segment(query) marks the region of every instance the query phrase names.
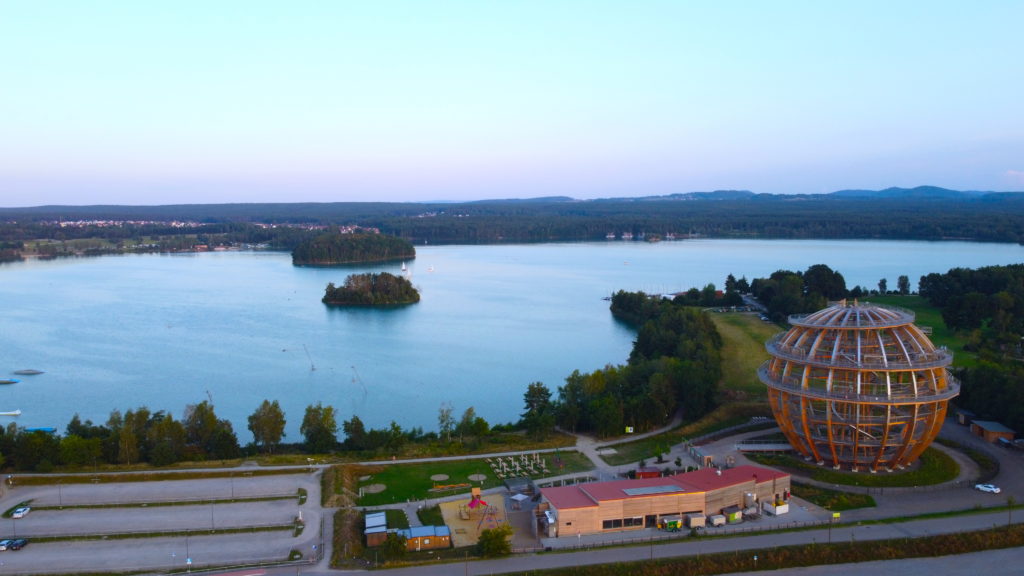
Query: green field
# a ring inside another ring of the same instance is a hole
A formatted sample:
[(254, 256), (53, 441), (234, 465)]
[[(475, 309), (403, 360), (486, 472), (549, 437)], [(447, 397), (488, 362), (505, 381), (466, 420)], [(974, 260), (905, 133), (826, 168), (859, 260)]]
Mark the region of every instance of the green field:
[(769, 338), (783, 329), (776, 324), (762, 321), (755, 313), (709, 313), (723, 339), (722, 360), (723, 378), (721, 384), (723, 390), (741, 392), (749, 397), (766, 398), (766, 389), (757, 378), (757, 368), (769, 358), (765, 348), (765, 343)]
[[(375, 494), (365, 493), (356, 501), (359, 506), (373, 506), (445, 496), (461, 493), (469, 493), (471, 485), (486, 489), (501, 485), (501, 481), (496, 477), (489, 464), (483, 459), (473, 459), (411, 464), (379, 465), (379, 471), (370, 474), (370, 478), (359, 481), (359, 489), (380, 483), (386, 487), (384, 491)], [(573, 450), (560, 452), (558, 456), (562, 464), (561, 469), (555, 465), (555, 454), (548, 453), (540, 455), (546, 459), (551, 476), (591, 470), (594, 466), (585, 456)], [(470, 482), (469, 475), (482, 474), (487, 478), (482, 482)], [(447, 475), (448, 479), (435, 481), (430, 478), (436, 475)], [(431, 491), (438, 486), (452, 486), (449, 490)]]
[(787, 454), (747, 454), (748, 458), (762, 464), (801, 473), (819, 482), (850, 486), (875, 487), (890, 487), (929, 486), (951, 481), (958, 477), (960, 469), (956, 462), (948, 455), (931, 447), (925, 450), (916, 465), (904, 471), (875, 473), (839, 471), (809, 463), (797, 457)]

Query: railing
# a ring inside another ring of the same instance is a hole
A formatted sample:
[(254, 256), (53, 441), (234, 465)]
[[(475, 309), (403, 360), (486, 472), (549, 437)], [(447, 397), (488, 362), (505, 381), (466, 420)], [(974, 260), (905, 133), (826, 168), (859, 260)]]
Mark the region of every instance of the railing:
[(862, 356), (860, 360), (856, 360), (845, 355), (837, 355), (831, 356), (827, 359), (821, 359), (810, 356), (810, 349), (803, 347), (788, 346), (779, 342), (786, 334), (780, 334), (771, 338), (766, 344), (768, 353), (778, 358), (819, 367), (830, 368), (843, 368), (867, 370), (904, 370), (937, 368), (949, 365), (952, 361), (952, 354), (944, 347), (936, 348), (933, 352), (923, 353), (912, 353), (906, 357), (896, 356), (890, 359), (876, 358), (866, 358)]
[[(852, 315), (853, 323), (839, 323), (831, 321), (805, 321), (810, 316), (821, 316), (821, 312), (806, 314), (791, 315), (787, 318), (790, 325), (808, 327), (824, 327), (846, 329), (863, 328), (892, 327), (914, 323), (915, 313), (909, 310), (893, 306), (884, 306), (872, 304), (872, 306), (886, 310), (895, 314), (894, 318), (880, 318), (863, 314)], [(834, 316), (828, 316), (829, 320), (834, 320)], [(850, 307), (851, 311), (857, 308)]]
[(768, 371), (766, 361), (758, 370), (758, 377), (767, 387), (786, 393), (790, 393), (804, 397), (816, 399), (864, 404), (916, 404), (948, 400), (959, 395), (960, 385), (956, 379), (950, 376), (947, 387), (938, 391), (930, 391), (914, 394), (902, 394), (872, 395), (852, 393), (845, 391), (825, 390), (792, 385), (776, 380)]

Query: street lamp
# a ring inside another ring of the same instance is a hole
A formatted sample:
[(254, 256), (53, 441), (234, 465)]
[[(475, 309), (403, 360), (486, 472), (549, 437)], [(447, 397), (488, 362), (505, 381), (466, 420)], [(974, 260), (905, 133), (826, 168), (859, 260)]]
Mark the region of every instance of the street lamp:
[(59, 507), (61, 510), (62, 508), (62, 480), (58, 480), (57, 483), (58, 487)]

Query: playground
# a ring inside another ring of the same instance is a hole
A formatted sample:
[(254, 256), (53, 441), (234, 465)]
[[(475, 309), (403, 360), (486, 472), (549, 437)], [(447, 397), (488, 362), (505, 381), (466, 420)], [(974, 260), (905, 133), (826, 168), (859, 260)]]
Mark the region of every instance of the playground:
[(451, 538), (453, 547), (457, 548), (476, 544), (480, 534), (483, 530), (497, 527), (508, 523), (504, 494), (489, 494), (484, 497), (480, 495), (479, 489), (473, 488), (471, 493), (464, 499), (440, 503), (440, 507), (445, 523), (451, 531)]

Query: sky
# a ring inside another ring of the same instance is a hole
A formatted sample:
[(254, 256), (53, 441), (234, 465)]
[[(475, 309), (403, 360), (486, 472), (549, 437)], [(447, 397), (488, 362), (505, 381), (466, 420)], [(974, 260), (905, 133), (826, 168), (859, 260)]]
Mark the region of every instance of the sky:
[(561, 195), (577, 198), (626, 197), (724, 189), (772, 193), (825, 193), (837, 190), (933, 185), (962, 190), (1024, 191), (1024, 2), (724, 1), (477, 0), (263, 1), (0, 0), (0, 206), (355, 201), (452, 201)]

